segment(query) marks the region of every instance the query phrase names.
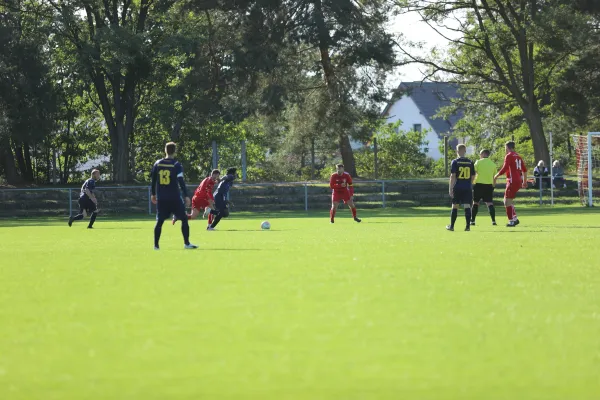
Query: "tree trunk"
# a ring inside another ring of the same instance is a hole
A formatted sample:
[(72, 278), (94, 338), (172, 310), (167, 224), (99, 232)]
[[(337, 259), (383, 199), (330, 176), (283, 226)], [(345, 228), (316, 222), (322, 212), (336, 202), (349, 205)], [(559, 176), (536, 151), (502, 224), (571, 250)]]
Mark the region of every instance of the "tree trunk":
[(547, 166), (550, 162), (550, 157), (548, 145), (545, 137), (541, 115), (536, 102), (530, 111), (526, 114), (526, 117), (530, 132), (536, 160), (536, 163), (543, 159)]
[[(330, 98), (331, 103), (330, 107), (334, 110), (337, 122), (342, 122), (341, 109), (341, 96), (339, 92), (334, 69), (331, 60), (329, 45), (331, 39), (328, 28), (325, 22), (325, 17), (323, 12), (321, 0), (313, 0), (315, 23), (317, 27), (319, 42), (319, 48), (321, 56), (321, 63)], [(339, 139), (339, 148), (346, 171), (354, 177), (356, 176), (355, 161), (348, 134), (340, 134)]]
[(112, 162), (113, 166), (113, 178), (116, 183), (124, 183), (129, 181), (130, 174), (129, 173), (129, 132), (127, 132), (124, 125), (118, 120), (116, 130), (116, 147), (113, 152), (113, 158)]
[(10, 142), (8, 138), (5, 138), (0, 141), (0, 155), (4, 168), (6, 179), (9, 184), (17, 184), (21, 182), (21, 180), (16, 168), (14, 155), (10, 145)]
[(343, 163), (346, 171), (353, 177), (357, 176), (355, 164), (355, 160), (350, 142), (349, 136), (345, 134), (341, 134), (339, 138), (339, 144)]
[(25, 176), (26, 180), (31, 183), (35, 182), (34, 181), (33, 166), (31, 155), (31, 150), (29, 145), (26, 141), (23, 146), (24, 157), (25, 165), (27, 172)]

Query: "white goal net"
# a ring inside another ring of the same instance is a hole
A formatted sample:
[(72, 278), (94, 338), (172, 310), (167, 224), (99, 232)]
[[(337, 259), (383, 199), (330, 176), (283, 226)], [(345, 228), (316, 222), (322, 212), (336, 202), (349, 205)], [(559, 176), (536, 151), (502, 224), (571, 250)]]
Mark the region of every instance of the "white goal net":
[(576, 162), (578, 185), (578, 189), (582, 205), (589, 206), (600, 205), (600, 132), (592, 132), (585, 135), (573, 135), (576, 154)]

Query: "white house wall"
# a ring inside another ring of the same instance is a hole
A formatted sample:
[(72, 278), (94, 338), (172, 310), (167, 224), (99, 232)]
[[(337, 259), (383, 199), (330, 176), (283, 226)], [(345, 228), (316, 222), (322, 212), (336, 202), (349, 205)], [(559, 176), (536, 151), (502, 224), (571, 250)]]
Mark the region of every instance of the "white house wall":
[(408, 131), (412, 130), (415, 124), (420, 124), (422, 129), (428, 131), (425, 140), (429, 143), (426, 147), (428, 156), (436, 160), (443, 158), (443, 154), (439, 150), (440, 140), (437, 133), (433, 130), (425, 116), (421, 114), (419, 109), (411, 98), (406, 96), (398, 100), (389, 110), (387, 122), (390, 123), (396, 123), (399, 119), (402, 123), (400, 129), (404, 131)]

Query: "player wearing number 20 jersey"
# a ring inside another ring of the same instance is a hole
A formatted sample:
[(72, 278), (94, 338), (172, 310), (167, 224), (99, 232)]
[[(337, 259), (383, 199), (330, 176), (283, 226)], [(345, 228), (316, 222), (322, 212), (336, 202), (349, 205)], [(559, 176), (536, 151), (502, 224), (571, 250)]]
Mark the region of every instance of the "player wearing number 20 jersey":
[(452, 161), (451, 168), (451, 173), (449, 185), (449, 193), (452, 201), (451, 224), (446, 227), (447, 230), (453, 231), (455, 222), (457, 218), (459, 205), (463, 204), (465, 211), (466, 226), (465, 231), (470, 231), (471, 213), (471, 204), (473, 199), (472, 184), (475, 177), (475, 170), (473, 162), (469, 159), (465, 157), (466, 151), (466, 146), (460, 143), (457, 147), (458, 158)]
[(494, 181), (501, 175), (506, 174), (507, 177), (504, 201), (506, 209), (506, 213), (509, 220), (508, 227), (516, 227), (519, 223), (514, 205), (514, 200), (518, 191), (521, 187), (525, 188), (527, 184), (526, 176), (527, 168), (521, 157), (515, 150), (515, 143), (511, 141), (508, 141), (505, 146), (506, 154), (503, 166), (499, 172), (494, 177)]

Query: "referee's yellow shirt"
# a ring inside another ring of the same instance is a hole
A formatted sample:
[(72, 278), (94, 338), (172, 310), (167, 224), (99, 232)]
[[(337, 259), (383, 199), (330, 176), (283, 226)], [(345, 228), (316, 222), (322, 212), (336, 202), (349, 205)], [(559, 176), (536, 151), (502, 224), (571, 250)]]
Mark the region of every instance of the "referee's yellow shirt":
[(484, 184), (493, 184), (493, 178), (497, 171), (497, 167), (496, 167), (495, 163), (488, 158), (484, 158), (476, 161), (475, 166), (476, 176), (475, 183)]

